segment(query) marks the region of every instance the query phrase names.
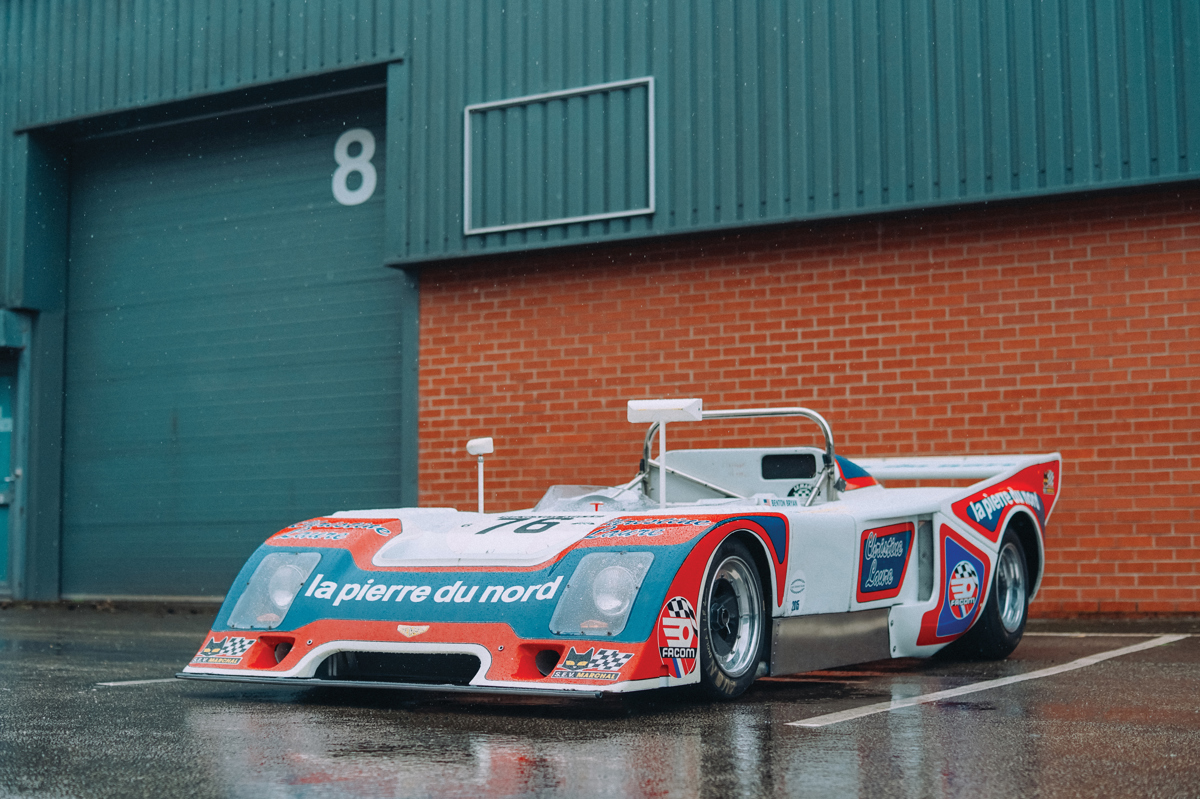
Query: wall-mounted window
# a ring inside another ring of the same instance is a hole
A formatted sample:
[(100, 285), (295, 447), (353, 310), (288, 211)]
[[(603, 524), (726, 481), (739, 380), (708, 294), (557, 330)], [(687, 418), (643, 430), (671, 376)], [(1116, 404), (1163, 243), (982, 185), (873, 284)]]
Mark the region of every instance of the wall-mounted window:
[(474, 235), (623, 218), (654, 213), (654, 86), (652, 76), (471, 105), (464, 109), (464, 235)]

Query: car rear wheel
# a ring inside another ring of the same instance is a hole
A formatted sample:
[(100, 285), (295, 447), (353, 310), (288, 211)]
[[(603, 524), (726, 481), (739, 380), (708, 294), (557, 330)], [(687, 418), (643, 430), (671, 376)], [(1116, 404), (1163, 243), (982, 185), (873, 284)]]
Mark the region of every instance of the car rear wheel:
[(701, 686), (706, 694), (719, 699), (731, 699), (743, 693), (755, 679), (765, 646), (766, 614), (759, 572), (747, 547), (737, 540), (727, 540), (718, 550), (709, 570), (701, 600), (700, 629)]
[(998, 660), (1007, 657), (1021, 641), (1026, 623), (1030, 583), (1026, 557), (1020, 542), (1012, 532), (1006, 532), (1002, 540), (994, 571), (992, 590), (977, 622), (963, 637), (951, 645), (955, 656), (977, 659)]

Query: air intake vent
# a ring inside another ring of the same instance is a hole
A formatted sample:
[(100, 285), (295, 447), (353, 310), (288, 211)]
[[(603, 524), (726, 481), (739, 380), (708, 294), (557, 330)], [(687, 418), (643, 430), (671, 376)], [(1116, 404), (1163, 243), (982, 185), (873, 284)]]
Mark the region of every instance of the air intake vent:
[(482, 666), (478, 656), (460, 653), (446, 654), (367, 652), (339, 652), (329, 656), (319, 667), (315, 675), (316, 679), (355, 680), (373, 682), (413, 683), (435, 685), (468, 685)]

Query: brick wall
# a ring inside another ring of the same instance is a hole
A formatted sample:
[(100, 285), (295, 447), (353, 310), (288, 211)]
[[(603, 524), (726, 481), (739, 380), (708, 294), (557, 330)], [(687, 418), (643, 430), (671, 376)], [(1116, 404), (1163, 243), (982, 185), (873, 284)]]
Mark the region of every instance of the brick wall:
[[(1049, 527), (1047, 575), (1033, 615), (1200, 613), (1200, 402), (1200, 187), (1181, 187), (713, 235), (428, 267), (421, 278), (421, 503), (474, 509), (474, 461), (463, 451), (467, 438), (492, 434), (498, 450), (488, 463), (488, 510), (530, 507), (550, 483), (615, 484), (635, 475), (644, 429), (624, 422), (624, 403), (631, 398), (698, 396), (711, 408), (789, 403), (810, 406), (830, 419), (841, 454), (869, 456), (1060, 451), (1064, 456), (1063, 494)], [(812, 429), (778, 421), (768, 428), (672, 425), (671, 445), (743, 441), (761, 445), (810, 442)]]

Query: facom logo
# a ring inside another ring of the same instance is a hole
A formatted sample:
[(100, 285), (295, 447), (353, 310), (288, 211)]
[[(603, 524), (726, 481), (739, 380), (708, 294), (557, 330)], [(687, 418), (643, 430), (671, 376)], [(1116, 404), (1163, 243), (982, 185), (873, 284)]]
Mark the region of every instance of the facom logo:
[(951, 575), (948, 586), (949, 602), (950, 611), (956, 618), (961, 620), (969, 617), (978, 600), (979, 592), (979, 579), (976, 571), (972, 564), (964, 560), (955, 566)]

